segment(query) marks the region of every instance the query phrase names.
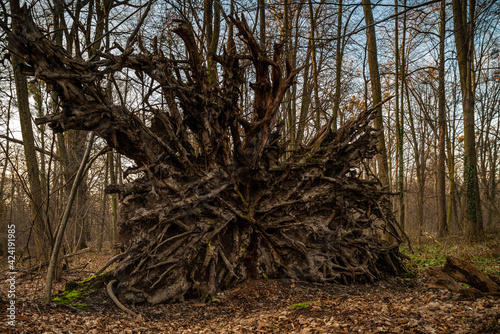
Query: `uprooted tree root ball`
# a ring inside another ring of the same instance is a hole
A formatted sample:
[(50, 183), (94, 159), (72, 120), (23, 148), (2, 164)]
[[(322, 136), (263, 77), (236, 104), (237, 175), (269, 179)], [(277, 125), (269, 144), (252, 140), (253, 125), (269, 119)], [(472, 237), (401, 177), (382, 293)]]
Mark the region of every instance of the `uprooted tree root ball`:
[[(404, 271), (399, 252), (399, 232), (389, 205), (388, 195), (372, 180), (361, 176), (363, 162), (376, 154), (377, 132), (368, 125), (375, 116), (375, 109), (366, 110), (334, 132), (327, 122), (304, 146), (292, 147), (283, 138), (285, 129), (278, 116), (283, 98), (299, 70), (283, 58), (282, 45), (275, 45), (271, 58), (260, 47), (242, 16), (230, 19), (238, 31), (238, 44), (230, 38), (222, 55), (213, 57), (219, 67), (220, 80), (214, 80), (214, 69), (207, 66), (199, 49), (191, 26), (181, 21), (173, 31), (184, 41), (187, 59), (167, 58), (154, 42), (148, 50), (139, 39), (140, 54), (129, 47), (119, 55), (97, 51), (98, 56), (87, 61), (75, 58), (45, 37), (29, 18), (20, 34), (7, 33), (13, 51), (24, 58), (23, 72), (44, 81), (57, 93), (62, 104), (61, 112), (36, 119), (37, 124), (47, 123), (57, 132), (72, 129), (94, 131), (116, 150), (135, 161), (136, 166), (127, 172), (138, 176), (122, 186), (109, 186), (107, 191), (121, 194), (120, 238), (126, 251), (113, 273), (117, 280), (119, 297), (124, 301), (157, 303), (189, 297), (208, 297), (238, 281), (248, 278), (295, 278), (319, 282), (372, 282), (386, 273), (396, 274)], [(150, 79), (148, 97), (161, 94), (165, 102), (161, 109), (145, 101), (146, 109), (140, 116), (126, 108), (126, 101), (115, 105), (106, 81), (126, 69), (134, 70), (137, 76)], [(253, 65), (254, 76), (252, 85), (254, 102), (250, 115), (239, 108), (240, 87), (244, 80), (241, 63), (244, 59)], [(379, 235), (382, 230), (392, 234), (393, 246), (383, 246)]]
[[(369, 146), (373, 136), (369, 131), (356, 139), (350, 135), (338, 142), (324, 142), (319, 146), (313, 162), (308, 162), (308, 158), (291, 159), (269, 169), (256, 170), (260, 179), (251, 181), (251, 171), (243, 177), (237, 174), (248, 172), (242, 168), (234, 170), (222, 169), (209, 172), (202, 179), (150, 168), (152, 174), (163, 175), (170, 185), (162, 185), (162, 178), (144, 177), (122, 187), (112, 187), (122, 195), (122, 216), (121, 235), (130, 241), (127, 255), (114, 271), (116, 277), (130, 287), (122, 290), (122, 297), (130, 301), (148, 301), (154, 303), (186, 296), (207, 297), (237, 280), (267, 277), (273, 278), (290, 277), (320, 282), (331, 281), (344, 283), (355, 282), (371, 282), (380, 277), (383, 272), (397, 273), (403, 270), (396, 248), (383, 248), (377, 238), (369, 234), (376, 223), (391, 219), (384, 197), (373, 183), (358, 179), (349, 166)], [(342, 129), (349, 133), (359, 127), (360, 120)]]

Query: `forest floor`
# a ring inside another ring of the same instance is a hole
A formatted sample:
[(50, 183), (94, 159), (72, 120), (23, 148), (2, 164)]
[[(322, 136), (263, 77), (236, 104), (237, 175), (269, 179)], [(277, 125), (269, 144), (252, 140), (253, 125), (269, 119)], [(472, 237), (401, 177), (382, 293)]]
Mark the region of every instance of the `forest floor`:
[[(497, 234), (484, 243), (471, 246), (460, 245), (453, 240), (436, 243), (414, 246), (415, 253), (405, 252), (412, 258), (406, 263), (413, 277), (391, 277), (373, 284), (341, 285), (311, 283), (293, 280), (277, 280), (267, 279), (247, 281), (221, 293), (216, 299), (206, 302), (191, 300), (179, 303), (150, 306), (144, 305), (128, 306), (141, 317), (135, 318), (119, 310), (108, 297), (104, 287), (109, 277), (101, 276), (96, 279), (94, 291), (71, 306), (53, 303), (47, 307), (41, 301), (45, 276), (41, 275), (28, 275), (16, 278), (16, 321), (14, 327), (9, 326), (6, 311), (8, 304), (1, 305), (4, 314), (0, 323), (0, 332), (13, 333), (233, 333), (450, 333), (500, 333), (500, 298), (491, 296), (470, 300), (458, 294), (443, 290), (429, 289), (428, 284), (433, 280), (426, 272), (425, 267), (445, 264), (445, 256), (450, 254), (472, 262), (487, 273), (500, 274), (500, 239)], [(66, 283), (80, 281), (93, 275), (112, 256), (111, 252), (99, 254), (90, 252), (71, 259), (71, 269), (64, 272), (54, 290), (63, 289)], [(3, 279), (0, 286), (3, 302), (7, 300), (8, 285)]]

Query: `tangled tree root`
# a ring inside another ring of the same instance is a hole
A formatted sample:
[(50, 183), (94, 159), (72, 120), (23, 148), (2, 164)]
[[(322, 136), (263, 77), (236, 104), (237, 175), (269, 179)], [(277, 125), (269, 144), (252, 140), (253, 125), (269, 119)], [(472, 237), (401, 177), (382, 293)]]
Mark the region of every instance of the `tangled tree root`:
[[(239, 48), (231, 37), (227, 42), (223, 55), (214, 56), (222, 79), (213, 81), (214, 68), (208, 68), (191, 27), (187, 22), (178, 22), (172, 31), (184, 41), (186, 59), (170, 59), (159, 49), (156, 37), (149, 51), (138, 38), (141, 53), (135, 54), (131, 46), (119, 54), (96, 51), (96, 57), (74, 57), (52, 41), (37, 27), (24, 6), (25, 23), (17, 34), (7, 31), (8, 44), (23, 60), (22, 73), (36, 76), (59, 96), (62, 108), (53, 114), (36, 119), (36, 124), (48, 124), (56, 133), (71, 129), (94, 131), (113, 148), (137, 163), (126, 174), (138, 174), (129, 184), (108, 186), (108, 193), (119, 193), (121, 202), (119, 238), (128, 250), (113, 272), (118, 281), (121, 301), (157, 303), (189, 297), (206, 298), (238, 281), (261, 277), (277, 278), (288, 277), (320, 282), (371, 282), (386, 274), (398, 274), (404, 270), (398, 248), (400, 231), (390, 210), (388, 195), (371, 176), (365, 161), (376, 154), (378, 132), (370, 126), (377, 109), (365, 110), (334, 132), (329, 121), (307, 142), (290, 145), (279, 115), (284, 97), (301, 68), (294, 68), (284, 56), (282, 44), (276, 44), (271, 53), (262, 49), (244, 18), (230, 17), (244, 46)], [(149, 90), (144, 98), (141, 115), (126, 108), (126, 100), (116, 105), (105, 79), (129, 70), (135, 71)], [(255, 82), (249, 83), (253, 93), (253, 106), (244, 111), (239, 108), (240, 87), (245, 83), (241, 59), (251, 62)], [(380, 233), (392, 235), (392, 246), (382, 244)], [(164, 102), (159, 109), (156, 100), (160, 94)]]

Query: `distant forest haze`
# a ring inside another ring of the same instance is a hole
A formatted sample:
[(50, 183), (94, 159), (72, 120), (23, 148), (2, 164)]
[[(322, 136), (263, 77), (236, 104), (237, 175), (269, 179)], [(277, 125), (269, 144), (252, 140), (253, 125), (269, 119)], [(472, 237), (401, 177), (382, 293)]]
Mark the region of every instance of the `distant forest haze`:
[[(405, 271), (398, 246), (457, 235), (466, 243), (482, 242), (487, 230), (500, 228), (500, 3), (494, 0), (362, 1), (283, 0), (277, 1), (64, 0), (24, 2), (12, 0), (0, 4), (1, 69), (0, 76), (0, 210), (2, 232), (11, 224), (16, 224), (18, 257), (49, 268), (46, 297), (50, 301), (52, 280), (60, 274), (62, 257), (89, 247), (98, 251), (115, 248), (118, 264), (113, 273), (122, 288), (121, 300), (156, 303), (188, 297), (207, 297), (241, 279), (294, 277), (321, 282), (373, 282), (384, 273), (397, 274)], [(0, 241), (5, 254), (7, 238), (5, 232)]]

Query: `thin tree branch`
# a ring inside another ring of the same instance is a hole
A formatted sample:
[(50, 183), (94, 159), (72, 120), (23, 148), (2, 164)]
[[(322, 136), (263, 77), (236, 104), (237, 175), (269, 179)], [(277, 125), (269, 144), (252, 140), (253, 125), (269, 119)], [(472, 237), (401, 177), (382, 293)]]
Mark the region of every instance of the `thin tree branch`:
[[(55, 155), (51, 152), (44, 149), (38, 148), (40, 147), (35, 147), (35, 150), (42, 154), (50, 156), (50, 157), (59, 161), (60, 161), (60, 157), (59, 157)], [(6, 135), (4, 135), (0, 134), (0, 138), (2, 138), (14, 143), (21, 145), (23, 145), (23, 142), (24, 141), (9, 137)]]
[(47, 276), (44, 297), (44, 301), (47, 305), (50, 303), (52, 295), (52, 285), (55, 274), (55, 269), (65, 229), (69, 220), (71, 209), (79, 186), (82, 180), (91, 151), (95, 136), (95, 132), (92, 131), (89, 135), (89, 139), (87, 147), (71, 189), (67, 204), (57, 232), (55, 243), (52, 250)]

